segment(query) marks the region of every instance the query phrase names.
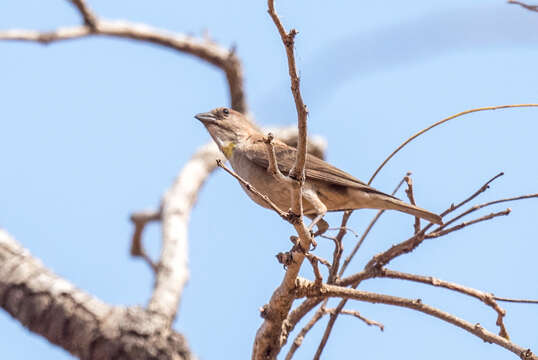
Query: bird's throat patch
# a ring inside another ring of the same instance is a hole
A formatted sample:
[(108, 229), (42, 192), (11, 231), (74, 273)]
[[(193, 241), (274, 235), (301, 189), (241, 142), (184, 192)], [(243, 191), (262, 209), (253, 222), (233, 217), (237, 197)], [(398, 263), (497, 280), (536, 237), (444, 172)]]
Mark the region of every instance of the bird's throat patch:
[(234, 142), (228, 142), (227, 144), (222, 147), (222, 150), (227, 159), (229, 159), (232, 157), (233, 151), (236, 145)]

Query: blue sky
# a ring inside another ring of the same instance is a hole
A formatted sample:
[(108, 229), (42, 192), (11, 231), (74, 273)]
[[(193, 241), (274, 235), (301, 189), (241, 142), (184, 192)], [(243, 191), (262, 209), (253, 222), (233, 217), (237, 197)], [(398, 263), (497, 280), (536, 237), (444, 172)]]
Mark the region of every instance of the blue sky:
[[(49, 45), (0, 42), (0, 122), (1, 140), (0, 224), (49, 267), (79, 287), (112, 304), (147, 304), (153, 281), (146, 265), (127, 256), (132, 228), (128, 220), (131, 211), (154, 207), (179, 170), (198, 146), (210, 140), (208, 134), (192, 115), (228, 103), (225, 80), (220, 71), (191, 57), (154, 46), (113, 39), (91, 38)], [(537, 102), (538, 15), (500, 1), (388, 1), (376, 2), (277, 1), (276, 6), (286, 26), (299, 29), (296, 52), (305, 101), (310, 110), (309, 130), (328, 139), (328, 161), (366, 181), (381, 161), (407, 137), (441, 118), (470, 108), (500, 104)], [(204, 187), (192, 215), (189, 246), (191, 278), (184, 294), (175, 328), (185, 334), (194, 352), (202, 359), (248, 358), (260, 319), (257, 308), (265, 304), (284, 273), (273, 255), (288, 248), (293, 229), (272, 213), (253, 204), (230, 176), (218, 170)], [(501, 171), (506, 172), (478, 202), (538, 191), (537, 149), (538, 109), (517, 109), (473, 114), (449, 123), (416, 140), (390, 162), (372, 184), (388, 193), (408, 170), (413, 172), (417, 204), (436, 213), (474, 192), (485, 181)], [(266, 1), (117, 1), (93, 0), (88, 3), (103, 17), (128, 19), (179, 32), (200, 36), (206, 29), (212, 38), (225, 46), (236, 45), (244, 66), (249, 107), (261, 125), (290, 125), (296, 120), (282, 44), (266, 11)], [(393, 261), (393, 269), (434, 276), (509, 297), (538, 298), (535, 261), (538, 245), (533, 225), (537, 219), (538, 200), (530, 200), (487, 209), (479, 214), (511, 207), (513, 214), (426, 243), (413, 253)], [(514, 359), (514, 354), (483, 341), (439, 320), (405, 309), (354, 302), (348, 306), (385, 325), (385, 333), (346, 316), (338, 320), (324, 354), (325, 359), (366, 357), (427, 359), (476, 356), (493, 359)], [(369, 280), (361, 288), (399, 296), (420, 297), (425, 302), (496, 331), (494, 312), (479, 302), (443, 290), (392, 280)], [(76, 13), (66, 1), (0, 1), (0, 27), (45, 29), (80, 23)], [(72, 356), (24, 330), (4, 312), (0, 312), (0, 346), (7, 359), (68, 359)], [(359, 270), (372, 255), (405, 238), (412, 232), (412, 217), (387, 212), (366, 241), (350, 270)], [(508, 313), (505, 321), (512, 339), (521, 346), (536, 349), (538, 306), (503, 304)], [(295, 358), (311, 359), (324, 327), (324, 320), (308, 336)], [(144, 240), (152, 255), (159, 252), (159, 227), (152, 224)], [(360, 232), (374, 213), (365, 209), (354, 214), (349, 225)], [(319, 256), (330, 252), (330, 244), (320, 241)], [(355, 238), (347, 237), (344, 248), (352, 248)], [(332, 215), (328, 219), (335, 224), (340, 217)], [(303, 275), (312, 277), (307, 266)]]

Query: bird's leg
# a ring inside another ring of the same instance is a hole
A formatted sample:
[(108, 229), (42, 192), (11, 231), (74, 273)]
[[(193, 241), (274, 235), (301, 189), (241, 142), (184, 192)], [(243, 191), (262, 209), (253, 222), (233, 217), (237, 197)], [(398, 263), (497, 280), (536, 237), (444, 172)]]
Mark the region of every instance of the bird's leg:
[(307, 215), (312, 221), (308, 228), (310, 232), (315, 225), (317, 225), (318, 231), (312, 235), (314, 237), (319, 236), (326, 232), (329, 227), (329, 225), (323, 218), (327, 211), (327, 208), (324, 203), (320, 200), (315, 191), (307, 189), (303, 192), (303, 196), (314, 208), (317, 214), (313, 215)]

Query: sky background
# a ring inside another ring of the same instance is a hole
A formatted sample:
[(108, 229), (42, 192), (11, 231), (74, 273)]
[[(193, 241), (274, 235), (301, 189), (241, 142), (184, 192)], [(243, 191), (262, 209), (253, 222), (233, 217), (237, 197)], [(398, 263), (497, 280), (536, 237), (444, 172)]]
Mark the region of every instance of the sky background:
[[(89, 38), (44, 46), (32, 43), (0, 42), (0, 224), (47, 266), (77, 286), (113, 305), (147, 304), (154, 279), (145, 263), (128, 255), (132, 227), (127, 218), (134, 211), (157, 207), (161, 196), (196, 148), (211, 139), (193, 114), (229, 103), (225, 79), (221, 71), (192, 57), (152, 45), (107, 38)], [(286, 27), (297, 27), (296, 51), (304, 99), (310, 110), (309, 131), (328, 139), (328, 161), (366, 181), (383, 159), (400, 143), (415, 132), (447, 116), (471, 108), (501, 104), (538, 102), (538, 15), (501, 1), (387, 1), (277, 1), (276, 6)], [(174, 327), (186, 335), (193, 352), (201, 359), (249, 358), (256, 329), (261, 325), (258, 308), (267, 302), (284, 273), (274, 254), (290, 249), (289, 236), (295, 232), (275, 214), (253, 204), (229, 175), (217, 170), (205, 185), (191, 216), (189, 248), (191, 274)], [(372, 185), (389, 193), (407, 171), (412, 171), (418, 205), (438, 213), (469, 195), (500, 171), (506, 172), (476, 203), (538, 191), (537, 141), (538, 109), (516, 109), (477, 113), (449, 122), (411, 143), (386, 166)], [(88, 0), (99, 16), (142, 22), (161, 28), (197, 36), (206, 32), (223, 47), (235, 45), (243, 63), (249, 107), (260, 125), (291, 125), (296, 121), (283, 46), (266, 11), (266, 1), (122, 1)], [(393, 269), (433, 276), (509, 297), (538, 298), (536, 269), (538, 204), (537, 199), (492, 207), (476, 215), (512, 208), (510, 216), (483, 223), (436, 240), (426, 241), (419, 249), (392, 262)], [(432, 317), (406, 309), (350, 301), (349, 308), (386, 325), (384, 332), (344, 315), (339, 318), (324, 353), (324, 359), (378, 358), (449, 359), (473, 356), (491, 359), (515, 359), (513, 354)], [(393, 280), (368, 280), (360, 288), (395, 295), (416, 298), (497, 332), (494, 311), (474, 299), (421, 285)], [(79, 17), (66, 0), (0, 1), (0, 28), (48, 29), (80, 23)], [(72, 359), (71, 355), (30, 333), (0, 310), (0, 347), (4, 359)], [(358, 271), (372, 255), (411, 235), (413, 218), (394, 212), (385, 214), (371, 233), (349, 270)], [(538, 352), (538, 305), (501, 304), (507, 311), (505, 323), (514, 342)], [(313, 329), (296, 355), (299, 360), (312, 358), (327, 319)], [(151, 254), (159, 254), (160, 226), (151, 225), (143, 238)], [(349, 226), (360, 232), (375, 213), (364, 209), (353, 214)], [(319, 240), (318, 256), (331, 252), (329, 241)], [(343, 245), (349, 250), (356, 240), (349, 234)], [(333, 214), (327, 218), (335, 226), (340, 217)], [(303, 275), (312, 278), (311, 269), (305, 265)]]

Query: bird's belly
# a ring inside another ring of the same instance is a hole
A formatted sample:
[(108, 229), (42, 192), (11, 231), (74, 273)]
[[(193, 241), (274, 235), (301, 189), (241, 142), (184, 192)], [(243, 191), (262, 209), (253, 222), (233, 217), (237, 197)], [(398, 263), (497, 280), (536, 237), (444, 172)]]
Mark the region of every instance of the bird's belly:
[[(265, 169), (255, 164), (245, 156), (238, 155), (235, 151), (231, 160), (230, 161), (232, 167), (239, 176), (246, 181), (262, 194), (268, 196), (270, 200), (278, 206), (281, 210), (286, 211), (290, 208), (290, 192), (288, 186), (280, 182)], [(266, 208), (271, 208), (268, 204), (258, 196), (249, 191), (242, 183), (241, 185), (244, 190), (251, 199), (258, 204)]]

